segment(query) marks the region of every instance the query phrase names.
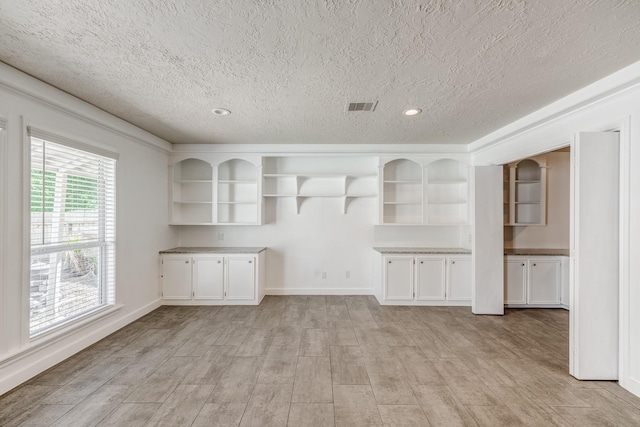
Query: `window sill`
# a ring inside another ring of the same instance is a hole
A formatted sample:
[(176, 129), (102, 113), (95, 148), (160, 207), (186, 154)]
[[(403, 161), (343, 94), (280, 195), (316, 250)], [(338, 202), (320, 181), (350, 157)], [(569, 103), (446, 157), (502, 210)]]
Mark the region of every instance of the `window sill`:
[(50, 331), (43, 332), (30, 339), (29, 344), (19, 349), (16, 353), (0, 358), (0, 368), (29, 356), (34, 353), (54, 344), (83, 329), (120, 311), (124, 306), (122, 303), (101, 308), (86, 315), (78, 319), (72, 320)]

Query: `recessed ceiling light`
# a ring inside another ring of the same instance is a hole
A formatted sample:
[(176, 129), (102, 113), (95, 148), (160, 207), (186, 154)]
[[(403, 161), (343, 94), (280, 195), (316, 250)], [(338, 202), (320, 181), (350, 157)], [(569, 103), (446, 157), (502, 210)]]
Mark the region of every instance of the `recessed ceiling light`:
[(412, 108), (404, 111), (403, 114), (407, 116), (413, 116), (421, 113), (423, 111), (420, 109), (416, 108)]
[(212, 113), (219, 116), (226, 116), (231, 114), (231, 111), (227, 109), (221, 108), (214, 108), (213, 110), (212, 108)]

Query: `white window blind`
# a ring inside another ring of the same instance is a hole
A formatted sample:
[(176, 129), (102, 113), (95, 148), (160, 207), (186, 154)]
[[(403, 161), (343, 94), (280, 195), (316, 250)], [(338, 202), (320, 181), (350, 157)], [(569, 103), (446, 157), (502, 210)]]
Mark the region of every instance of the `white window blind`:
[(32, 131), (31, 136), (31, 193), (30, 197), (31, 225), (30, 302), (30, 333), (32, 337), (114, 303), (115, 251), (115, 159), (103, 155), (36, 137)]

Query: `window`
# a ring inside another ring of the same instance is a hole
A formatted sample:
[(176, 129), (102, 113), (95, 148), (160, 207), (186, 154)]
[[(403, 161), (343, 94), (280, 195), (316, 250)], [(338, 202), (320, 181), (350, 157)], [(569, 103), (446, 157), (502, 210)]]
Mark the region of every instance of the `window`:
[(115, 159), (96, 153), (102, 150), (92, 150), (79, 144), (70, 145), (54, 142), (38, 137), (38, 133), (31, 130), (31, 171), (30, 182), (31, 244), (29, 301), (30, 305), (30, 337), (35, 336), (114, 303), (115, 243)]

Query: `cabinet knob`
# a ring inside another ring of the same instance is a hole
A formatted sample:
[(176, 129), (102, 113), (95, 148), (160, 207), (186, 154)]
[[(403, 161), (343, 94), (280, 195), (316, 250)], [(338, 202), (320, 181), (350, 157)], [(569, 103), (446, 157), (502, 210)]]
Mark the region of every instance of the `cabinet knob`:
[(419, 262), (422, 264), (424, 264), (424, 261)]
[(452, 261), (452, 264), (455, 264), (455, 261)]
[(217, 263), (220, 264), (221, 262), (222, 261), (218, 260)]
[(536, 266), (538, 264), (534, 263), (533, 266)]
[(388, 261), (388, 264), (391, 264), (392, 262), (393, 261)]
[(190, 264), (189, 263), (188, 259), (187, 261), (185, 261), (186, 264)]
[(525, 264), (524, 263), (521, 264), (524, 268)]
[(252, 263), (251, 259), (250, 261), (247, 262)]

